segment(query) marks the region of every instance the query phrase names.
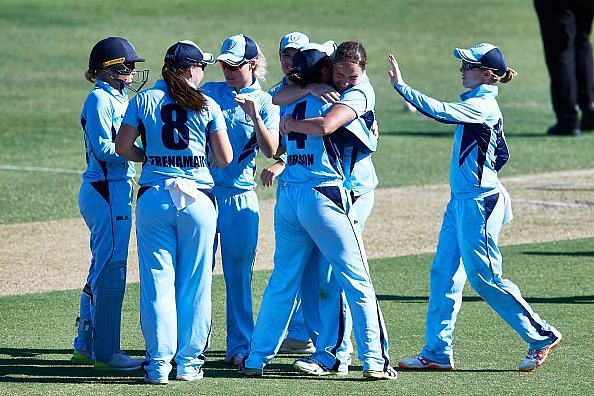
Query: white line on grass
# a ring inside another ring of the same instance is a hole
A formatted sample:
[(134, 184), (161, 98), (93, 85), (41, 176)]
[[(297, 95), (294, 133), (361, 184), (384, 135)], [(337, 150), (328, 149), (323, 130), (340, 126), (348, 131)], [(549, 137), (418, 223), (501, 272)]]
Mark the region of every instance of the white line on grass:
[(57, 168), (35, 167), (22, 166), (4, 165), (0, 165), (0, 170), (17, 171), (21, 171), (42, 172), (49, 173), (72, 174), (81, 174), (84, 172), (80, 170), (68, 169)]
[(564, 201), (548, 201), (540, 200), (520, 199), (516, 198), (511, 202), (521, 202), (531, 204), (546, 206), (558, 207), (575, 208), (592, 208), (594, 205), (594, 203), (586, 201), (579, 202), (579, 201), (570, 202)]

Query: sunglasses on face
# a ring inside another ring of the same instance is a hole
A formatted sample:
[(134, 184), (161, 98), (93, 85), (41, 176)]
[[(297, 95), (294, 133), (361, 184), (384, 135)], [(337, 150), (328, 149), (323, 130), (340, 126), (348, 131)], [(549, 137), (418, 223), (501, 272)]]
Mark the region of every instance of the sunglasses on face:
[(241, 69), (244, 65), (248, 63), (249, 62), (244, 62), (236, 66), (234, 66), (224, 62), (219, 62), (223, 70), (233, 71), (237, 71)]
[(472, 63), (464, 61), (462, 61), (462, 65), (461, 67), (462, 69), (467, 71), (476, 68), (481, 68), (481, 65), (476, 63)]
[(199, 63), (193, 66), (198, 67), (202, 69), (203, 71), (206, 67), (206, 64), (204, 63)]

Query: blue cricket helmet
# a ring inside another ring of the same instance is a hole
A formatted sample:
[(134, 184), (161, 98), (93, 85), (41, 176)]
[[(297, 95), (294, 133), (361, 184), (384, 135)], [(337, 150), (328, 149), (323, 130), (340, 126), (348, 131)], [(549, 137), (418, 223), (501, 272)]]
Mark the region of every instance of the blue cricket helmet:
[(120, 89), (128, 88), (137, 93), (148, 81), (149, 70), (136, 70), (132, 63), (141, 62), (146, 60), (138, 55), (134, 47), (128, 40), (120, 37), (108, 37), (95, 44), (91, 51), (89, 58), (89, 70), (95, 72), (102, 70), (107, 70), (122, 75), (133, 75), (132, 81), (128, 82), (115, 78), (120, 84)]
[(128, 40), (120, 37), (108, 37), (95, 44), (91, 51), (89, 58), (89, 70), (94, 70), (111, 69), (117, 71), (124, 71), (128, 68), (124, 66), (125, 63), (142, 62), (146, 60), (138, 56), (134, 47)]

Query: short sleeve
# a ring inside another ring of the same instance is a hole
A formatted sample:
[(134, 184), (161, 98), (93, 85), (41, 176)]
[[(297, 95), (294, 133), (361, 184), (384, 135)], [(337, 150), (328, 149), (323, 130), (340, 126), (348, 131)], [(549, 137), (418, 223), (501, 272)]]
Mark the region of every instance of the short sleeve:
[(260, 115), (263, 121), (265, 126), (272, 129), (278, 129), (280, 121), (279, 107), (272, 103), (272, 97), (267, 93), (262, 97), (264, 98), (261, 102)]
[(126, 112), (122, 121), (122, 124), (127, 124), (132, 126), (137, 129), (139, 125), (138, 106), (138, 101), (139, 95), (136, 95), (129, 103)]
[(363, 91), (353, 88), (348, 90), (341, 96), (340, 100), (335, 103), (340, 104), (347, 106), (352, 109), (355, 113), (357, 117), (361, 117), (367, 110), (367, 99)]
[(226, 124), (224, 116), (221, 110), (219, 105), (213, 100), (209, 100), (209, 110), (211, 117), (211, 119), (208, 124), (208, 132), (210, 133), (225, 129), (226, 129)]

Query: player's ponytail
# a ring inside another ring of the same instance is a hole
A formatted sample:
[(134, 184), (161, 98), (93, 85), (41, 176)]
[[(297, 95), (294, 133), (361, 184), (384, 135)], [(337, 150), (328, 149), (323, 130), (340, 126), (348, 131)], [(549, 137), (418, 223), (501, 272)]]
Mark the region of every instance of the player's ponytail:
[(90, 70), (87, 70), (85, 73), (85, 79), (90, 82), (93, 83), (94, 83), (97, 81), (97, 77), (95, 72)]
[(504, 75), (498, 77), (495, 73), (491, 73), (491, 78), (487, 84), (507, 83), (513, 80), (518, 74), (515, 70), (508, 67)]
[(90, 82), (93, 83), (97, 82), (99, 80), (104, 80), (109, 77), (109, 73), (108, 71), (103, 69), (99, 70), (94, 70), (88, 69), (85, 73), (85, 79)]
[(207, 101), (203, 94), (198, 90), (190, 86), (183, 76), (185, 69), (178, 69), (164, 64), (162, 71), (162, 75), (168, 86), (170, 96), (180, 105), (185, 108), (200, 112), (206, 107)]
[(518, 74), (516, 71), (508, 67), (506, 71), (505, 75), (500, 78), (499, 82), (503, 83), (507, 83), (513, 80)]

